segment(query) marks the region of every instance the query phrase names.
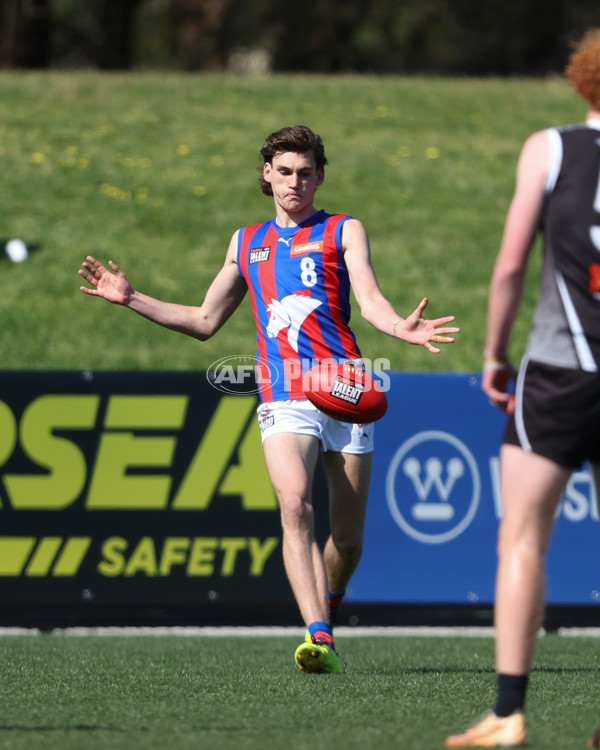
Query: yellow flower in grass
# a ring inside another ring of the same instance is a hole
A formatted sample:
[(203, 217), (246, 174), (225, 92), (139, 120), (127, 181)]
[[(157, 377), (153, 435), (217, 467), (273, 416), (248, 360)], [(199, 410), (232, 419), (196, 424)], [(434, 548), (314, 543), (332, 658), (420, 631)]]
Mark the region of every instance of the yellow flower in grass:
[(115, 162), (120, 166), (127, 169), (141, 168), (145, 169), (150, 167), (152, 164), (152, 160), (147, 157), (115, 156)]
[(376, 116), (380, 118), (384, 118), (388, 116), (389, 112), (388, 107), (383, 105), (380, 105), (375, 108), (375, 112)]
[(100, 137), (111, 134), (115, 131), (114, 125), (110, 124), (104, 124), (92, 130), (84, 131), (81, 136), (86, 139), (91, 139)]
[(435, 147), (428, 147), (425, 151), (425, 158), (429, 160), (434, 160), (440, 158), (440, 152), (439, 148)]
[(139, 188), (136, 193), (135, 201), (140, 204), (145, 202), (147, 198), (149, 193), (149, 189), (147, 187), (143, 186)]
[(390, 155), (386, 157), (386, 162), (391, 166), (399, 166), (402, 160), (410, 157), (411, 153), (410, 149), (406, 146), (402, 146), (395, 153)]
[(197, 197), (203, 197), (205, 196), (207, 192), (206, 188), (202, 185), (199, 185), (194, 188), (194, 195)]
[(78, 150), (76, 146), (70, 146), (64, 149), (64, 156), (58, 159), (56, 163), (59, 167), (84, 169), (89, 165), (90, 159), (90, 155), (86, 153), (78, 154)]
[(130, 201), (132, 197), (131, 191), (122, 189), (105, 183), (100, 186), (100, 192), (105, 195), (115, 200), (124, 201)]
[(43, 152), (39, 151), (37, 152), (32, 153), (31, 158), (31, 163), (34, 164), (41, 164), (45, 159), (45, 155)]
[(190, 153), (190, 149), (189, 145), (185, 144), (179, 144), (176, 149), (176, 153), (180, 156), (185, 156), (189, 154)]

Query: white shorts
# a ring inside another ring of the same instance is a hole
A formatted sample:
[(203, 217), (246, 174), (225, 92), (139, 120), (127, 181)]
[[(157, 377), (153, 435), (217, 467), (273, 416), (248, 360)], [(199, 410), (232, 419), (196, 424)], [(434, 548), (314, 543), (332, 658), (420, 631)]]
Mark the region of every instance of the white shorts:
[(374, 441), (374, 424), (361, 425), (342, 422), (334, 419), (321, 412), (307, 399), (262, 403), (257, 410), (258, 420), (263, 442), (272, 435), (280, 433), (290, 433), (312, 435), (320, 440), (322, 451), (329, 451), (356, 454), (365, 454), (373, 451)]

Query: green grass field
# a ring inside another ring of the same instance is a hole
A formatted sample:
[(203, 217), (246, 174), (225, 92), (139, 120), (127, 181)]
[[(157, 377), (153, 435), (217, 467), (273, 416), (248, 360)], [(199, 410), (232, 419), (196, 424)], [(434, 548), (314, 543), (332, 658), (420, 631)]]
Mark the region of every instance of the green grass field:
[[(224, 75), (188, 75), (4, 72), (0, 77), (1, 240), (18, 236), (35, 248), (29, 263), (0, 262), (0, 367), (7, 369), (204, 369), (224, 354), (253, 354), (255, 335), (247, 302), (218, 336), (203, 345), (152, 325), (133, 314), (81, 295), (77, 270), (88, 252), (117, 261), (139, 289), (172, 301), (199, 304), (211, 279), (221, 266), (230, 237), (239, 226), (272, 218), (272, 202), (261, 194), (257, 184), (258, 153), (266, 134), (284, 125), (306, 122), (323, 136), (330, 164), (317, 200), (318, 207), (350, 213), (364, 221), (371, 238), (374, 264), (384, 291), (402, 314), (409, 314), (424, 295), (430, 297), (429, 317), (453, 313), (463, 330), (458, 343), (435, 358), (422, 349), (393, 342), (364, 323), (356, 310), (353, 321), (365, 358), (389, 358), (392, 369), (466, 371), (479, 370), (484, 339), (487, 287), (513, 185), (516, 160), (523, 140), (535, 129), (583, 119), (586, 109), (563, 80), (444, 79), (341, 76), (276, 76), (264, 79), (242, 79)], [(514, 357), (520, 357), (537, 283), (528, 286), (522, 318), (515, 331)]]
[[(425, 635), (359, 637), (340, 633), (337, 647), (349, 663), (345, 675), (305, 675), (296, 670), (291, 657), (302, 633), (273, 637), (210, 637), (178, 635), (11, 635), (0, 637), (0, 660), (2, 664), (0, 748), (14, 750), (57, 748), (64, 750), (166, 750), (243, 750), (247, 749), (298, 750), (432, 750), (443, 747), (445, 735), (461, 730), (494, 701), (493, 638)], [(600, 719), (597, 699), (600, 656), (597, 637), (566, 638), (553, 633), (539, 640), (527, 708), (530, 747), (535, 750), (569, 750), (583, 747)]]

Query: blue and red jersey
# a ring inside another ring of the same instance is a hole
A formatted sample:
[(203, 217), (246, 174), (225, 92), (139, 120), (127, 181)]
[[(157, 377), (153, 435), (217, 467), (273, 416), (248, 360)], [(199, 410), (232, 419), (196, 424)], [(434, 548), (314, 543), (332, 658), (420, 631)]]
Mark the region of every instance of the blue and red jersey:
[(237, 263), (240, 275), (245, 279), (249, 290), (257, 331), (258, 377), (262, 401), (271, 401), (304, 398), (301, 375), (313, 365), (326, 359), (341, 361), (361, 357), (354, 335), (349, 327), (350, 313), (350, 282), (343, 255), (341, 236), (342, 224), (350, 217), (345, 215), (331, 215), (321, 210), (300, 225), (288, 228), (278, 226), (275, 220), (243, 228), (239, 232)]

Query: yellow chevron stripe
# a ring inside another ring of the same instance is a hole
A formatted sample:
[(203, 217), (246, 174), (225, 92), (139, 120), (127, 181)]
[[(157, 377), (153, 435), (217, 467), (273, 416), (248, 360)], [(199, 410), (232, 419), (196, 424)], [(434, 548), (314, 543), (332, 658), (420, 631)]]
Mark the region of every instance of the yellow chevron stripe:
[(63, 541), (62, 537), (45, 537), (40, 540), (27, 566), (26, 573), (27, 576), (45, 576), (47, 575), (59, 549)]
[(26, 562), (37, 540), (33, 537), (0, 537), (0, 576), (17, 576), (21, 575)]
[(70, 537), (67, 541), (52, 571), (52, 576), (59, 576), (70, 577), (76, 575), (83, 560), (90, 546), (92, 541), (90, 537)]

